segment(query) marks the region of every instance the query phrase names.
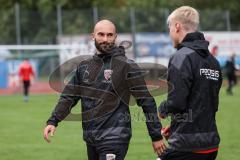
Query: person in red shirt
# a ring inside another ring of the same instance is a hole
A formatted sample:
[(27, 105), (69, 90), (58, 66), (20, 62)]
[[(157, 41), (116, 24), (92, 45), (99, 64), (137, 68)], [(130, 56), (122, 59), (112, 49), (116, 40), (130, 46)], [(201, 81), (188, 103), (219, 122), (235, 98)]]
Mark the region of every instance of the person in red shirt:
[(23, 86), (23, 91), (24, 97), (24, 101), (27, 102), (29, 98), (28, 99), (29, 92), (29, 88), (31, 83), (29, 82), (31, 82), (31, 78), (35, 76), (33, 69), (29, 61), (27, 60), (29, 59), (25, 59), (20, 65), (19, 68), (19, 75), (21, 82), (22, 80)]

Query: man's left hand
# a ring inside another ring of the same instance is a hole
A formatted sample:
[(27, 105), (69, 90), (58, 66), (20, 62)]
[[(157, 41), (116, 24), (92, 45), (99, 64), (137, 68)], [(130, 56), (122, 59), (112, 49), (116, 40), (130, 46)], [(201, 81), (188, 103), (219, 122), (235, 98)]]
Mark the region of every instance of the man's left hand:
[(157, 153), (159, 157), (162, 153), (163, 153), (166, 148), (166, 145), (164, 144), (164, 140), (158, 140), (160, 141), (156, 141), (152, 142), (153, 150), (154, 148), (155, 153)]

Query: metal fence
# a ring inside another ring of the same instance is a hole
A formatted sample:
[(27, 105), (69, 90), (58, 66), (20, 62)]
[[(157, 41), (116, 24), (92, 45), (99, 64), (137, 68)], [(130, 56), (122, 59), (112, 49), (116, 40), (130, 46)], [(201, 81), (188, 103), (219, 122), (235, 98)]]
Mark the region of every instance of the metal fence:
[[(130, 8), (98, 8), (96, 7), (88, 9), (70, 10), (64, 10), (59, 6), (53, 11), (28, 10), (20, 6), (17, 2), (14, 7), (10, 9), (0, 11), (0, 44), (55, 44), (58, 35), (72, 35), (87, 34), (91, 33), (94, 25), (98, 20), (106, 18), (112, 20), (116, 25), (119, 33), (133, 33), (131, 34), (142, 32), (167, 32), (166, 20), (170, 12), (170, 9), (158, 8), (152, 9)], [(200, 10), (201, 20), (200, 30), (207, 31), (231, 31), (240, 28), (240, 26), (231, 25), (231, 15), (229, 11), (215, 10)]]

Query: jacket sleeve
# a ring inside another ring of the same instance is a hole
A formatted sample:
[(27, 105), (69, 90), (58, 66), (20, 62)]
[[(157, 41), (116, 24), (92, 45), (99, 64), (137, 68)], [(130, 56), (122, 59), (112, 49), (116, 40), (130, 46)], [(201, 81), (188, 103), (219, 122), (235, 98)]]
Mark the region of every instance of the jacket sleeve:
[(30, 76), (31, 74), (34, 78), (35, 77), (35, 73), (33, 67), (31, 65), (30, 70)]
[(127, 75), (127, 81), (130, 92), (135, 98), (137, 102), (137, 105), (142, 107), (142, 109), (146, 118), (146, 123), (149, 135), (150, 135), (152, 141), (157, 141), (162, 139), (161, 131), (162, 127), (157, 114), (157, 109), (156, 104), (154, 99), (149, 92), (144, 79), (144, 74), (143, 70), (139, 68), (137, 64), (133, 63), (129, 65)]
[(63, 120), (68, 116), (71, 111), (71, 110), (78, 102), (80, 98), (80, 94), (81, 95), (79, 87), (81, 83), (80, 82), (79, 73), (78, 69), (77, 69), (73, 77), (69, 82), (64, 88), (62, 92), (59, 100), (52, 113), (51, 117), (48, 119), (47, 124), (48, 125), (53, 125), (57, 127), (59, 122)]
[(20, 65), (18, 72), (18, 76), (21, 77), (23, 73), (22, 66)]
[(187, 100), (192, 83), (193, 77), (191, 62), (188, 56), (183, 54), (177, 54), (177, 53), (170, 59), (168, 69), (168, 79), (167, 77), (169, 87), (168, 88), (168, 93), (167, 100), (163, 101), (160, 105), (159, 111), (162, 118), (166, 117), (170, 114), (182, 113), (185, 112), (187, 105)]

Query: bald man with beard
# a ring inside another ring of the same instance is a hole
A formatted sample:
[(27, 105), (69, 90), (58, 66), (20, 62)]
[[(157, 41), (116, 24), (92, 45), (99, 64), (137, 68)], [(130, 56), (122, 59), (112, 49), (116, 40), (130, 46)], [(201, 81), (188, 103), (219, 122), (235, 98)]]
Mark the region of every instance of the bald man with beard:
[(64, 89), (58, 102), (51, 116), (47, 121), (47, 125), (44, 130), (44, 137), (47, 142), (50, 142), (49, 134), (53, 135), (59, 122), (65, 119), (69, 114), (72, 108), (81, 100), (82, 116), (83, 139), (86, 143), (88, 156), (88, 160), (123, 160), (127, 154), (128, 148), (132, 134), (131, 131), (131, 119), (129, 107), (130, 96), (134, 96), (138, 106), (141, 106), (146, 118), (146, 123), (149, 135), (152, 141), (153, 150), (159, 155), (166, 149), (160, 130), (161, 130), (162, 126), (158, 118), (156, 104), (153, 97), (149, 93), (142, 74), (142, 71), (134, 61), (128, 59), (125, 55), (124, 47), (115, 45), (115, 41), (117, 37), (115, 24), (108, 20), (100, 20), (95, 26), (92, 38), (94, 40), (96, 48), (96, 54), (92, 57), (86, 60), (80, 62), (72, 79)]

